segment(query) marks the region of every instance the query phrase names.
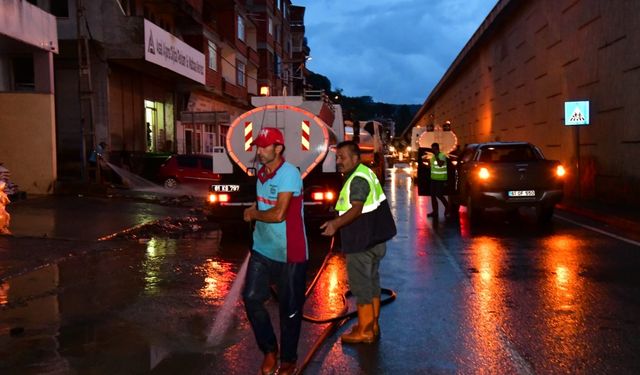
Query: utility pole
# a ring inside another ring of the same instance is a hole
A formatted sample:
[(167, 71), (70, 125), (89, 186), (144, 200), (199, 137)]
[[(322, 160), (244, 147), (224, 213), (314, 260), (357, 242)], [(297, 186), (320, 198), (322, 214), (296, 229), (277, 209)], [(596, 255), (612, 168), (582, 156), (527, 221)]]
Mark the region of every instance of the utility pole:
[[(85, 182), (89, 182), (90, 176), (88, 172), (88, 159), (87, 161), (88, 150), (95, 150), (96, 146), (96, 139), (94, 122), (95, 118), (93, 97), (94, 93), (92, 87), (90, 51), (90, 33), (83, 0), (76, 0), (77, 45), (78, 59), (78, 82), (79, 104), (81, 129), (82, 147), (82, 177)], [(97, 161), (96, 164), (96, 181), (100, 181), (100, 169)]]

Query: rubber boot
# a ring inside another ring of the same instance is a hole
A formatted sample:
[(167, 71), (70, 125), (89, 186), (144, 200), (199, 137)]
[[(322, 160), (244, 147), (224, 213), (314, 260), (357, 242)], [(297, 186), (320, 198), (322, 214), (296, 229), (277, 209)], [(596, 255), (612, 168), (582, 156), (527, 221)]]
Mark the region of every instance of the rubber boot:
[(261, 375), (271, 375), (275, 374), (277, 368), (278, 360), (278, 355), (277, 351), (273, 352), (265, 353), (261, 367)]
[(364, 304), (360, 305), (357, 305), (358, 323), (354, 326), (350, 332), (342, 335), (341, 338), (342, 342), (347, 344), (366, 343), (373, 343), (375, 340), (375, 336), (373, 330), (373, 320), (374, 322), (373, 308), (373, 304)]
[(381, 302), (380, 297), (374, 297), (372, 300), (373, 310), (373, 314), (374, 318), (373, 323), (373, 332), (376, 340), (379, 339), (380, 335), (379, 319)]

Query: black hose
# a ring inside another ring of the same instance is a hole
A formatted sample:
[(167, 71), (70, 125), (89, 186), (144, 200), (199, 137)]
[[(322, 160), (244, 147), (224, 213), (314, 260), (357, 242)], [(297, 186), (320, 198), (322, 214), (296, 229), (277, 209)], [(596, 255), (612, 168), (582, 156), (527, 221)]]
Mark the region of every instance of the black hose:
[[(343, 307), (339, 315), (330, 318), (320, 319), (303, 314), (303, 320), (315, 324), (321, 324), (330, 323), (314, 343), (311, 348), (307, 353), (301, 365), (297, 369), (296, 374), (301, 374), (327, 339), (343, 325), (351, 319), (357, 316), (357, 311), (348, 312), (348, 306), (347, 299), (352, 296), (352, 292), (348, 290), (342, 295)], [(329, 250), (315, 276), (305, 292), (305, 299), (312, 293), (330, 258), (334, 253), (334, 243), (335, 237), (332, 238)], [(397, 298), (397, 294), (393, 290), (385, 288), (381, 288), (381, 293), (389, 297), (381, 300), (381, 306), (391, 303)], [(278, 295), (274, 288), (271, 288), (271, 293), (274, 299), (278, 300)]]
[[(307, 353), (302, 363), (298, 368), (296, 373), (300, 374), (304, 371), (315, 355), (323, 345), (325, 340), (328, 338), (350, 319), (357, 316), (357, 311), (348, 312), (348, 307), (347, 300), (352, 294), (349, 289), (342, 295), (343, 307), (340, 314), (334, 317), (324, 319), (320, 319), (303, 314), (303, 320), (316, 324), (330, 323), (314, 343), (311, 348)], [(324, 270), (329, 259), (333, 254), (334, 237), (332, 237), (330, 248), (319, 270), (305, 293), (305, 297), (311, 294), (320, 276)], [(381, 306), (391, 303), (398, 297), (393, 290), (385, 288), (381, 288), (381, 293), (390, 296), (381, 300)]]

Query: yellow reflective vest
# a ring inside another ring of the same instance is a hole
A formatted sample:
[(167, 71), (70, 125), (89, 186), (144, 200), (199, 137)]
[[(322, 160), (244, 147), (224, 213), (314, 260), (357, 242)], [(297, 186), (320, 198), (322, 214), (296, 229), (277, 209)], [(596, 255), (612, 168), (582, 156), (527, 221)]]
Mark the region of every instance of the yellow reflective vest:
[[(441, 152), (436, 155), (432, 156), (430, 161), (431, 173), (431, 179), (439, 181), (447, 181), (447, 170), (446, 155)], [(437, 158), (445, 162), (443, 166), (439, 166), (436, 162)]]
[(364, 203), (362, 213), (368, 213), (377, 209), (386, 198), (381, 185), (375, 173), (369, 168), (362, 164), (359, 164), (354, 171), (345, 182), (340, 192), (335, 208), (339, 215), (342, 215), (352, 207), (350, 200), (350, 185), (353, 178), (358, 177), (364, 178), (369, 183), (369, 193)]

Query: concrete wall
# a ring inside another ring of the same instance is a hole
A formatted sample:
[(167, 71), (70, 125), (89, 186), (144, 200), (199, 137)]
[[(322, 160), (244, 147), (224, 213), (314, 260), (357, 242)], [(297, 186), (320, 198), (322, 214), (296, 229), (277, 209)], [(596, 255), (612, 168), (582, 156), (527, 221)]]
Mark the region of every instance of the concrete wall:
[(0, 159), (11, 172), (11, 180), (18, 185), (20, 189), (32, 194), (44, 194), (52, 192), (54, 183), (57, 177), (56, 164), (55, 131), (54, 96), (50, 94), (26, 93), (0, 93), (0, 114), (2, 114), (0, 130)]
[[(640, 196), (632, 192), (640, 186), (640, 95), (637, 89), (640, 79), (640, 1), (624, 0), (553, 0), (503, 1), (496, 8), (505, 7), (489, 24), (481, 26), (482, 33), (457, 61), (457, 66), (452, 67), (421, 110), (421, 118), (413, 123), (426, 123), (429, 115), (433, 114), (436, 125), (450, 119), (461, 144), (494, 140), (527, 140), (540, 146), (548, 158), (559, 159), (570, 167), (569, 195), (587, 199), (594, 198), (610, 201), (640, 203)], [(590, 100), (591, 124), (578, 129), (564, 125), (564, 101)], [(577, 155), (580, 161), (579, 182)]]
[(56, 27), (56, 18), (24, 0), (3, 0), (0, 4), (0, 35), (4, 35), (29, 45), (37, 47), (47, 51), (58, 52), (58, 41)]

